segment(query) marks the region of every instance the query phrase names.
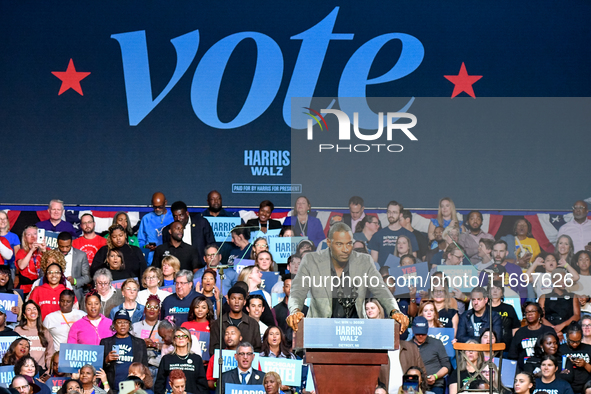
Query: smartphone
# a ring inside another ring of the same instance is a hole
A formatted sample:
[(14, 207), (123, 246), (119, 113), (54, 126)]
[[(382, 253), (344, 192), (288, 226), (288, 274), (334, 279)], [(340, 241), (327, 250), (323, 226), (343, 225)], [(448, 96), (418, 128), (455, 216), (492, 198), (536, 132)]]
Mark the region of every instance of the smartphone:
[(403, 377), (403, 381), (402, 390), (405, 392), (413, 391), (416, 393), (420, 392), (419, 391), (419, 377), (416, 375), (405, 374)]
[(45, 229), (42, 229), (38, 228), (37, 231), (37, 243), (43, 243), (45, 239)]
[(116, 352), (117, 356), (119, 353), (119, 345), (113, 345), (112, 347), (112, 351)]
[(149, 244), (147, 245), (154, 246), (155, 248), (156, 244), (157, 243), (152, 242), (148, 243)]
[(130, 380), (125, 380), (127, 381), (121, 381), (119, 384), (119, 394), (127, 394), (133, 392), (135, 389), (135, 382)]

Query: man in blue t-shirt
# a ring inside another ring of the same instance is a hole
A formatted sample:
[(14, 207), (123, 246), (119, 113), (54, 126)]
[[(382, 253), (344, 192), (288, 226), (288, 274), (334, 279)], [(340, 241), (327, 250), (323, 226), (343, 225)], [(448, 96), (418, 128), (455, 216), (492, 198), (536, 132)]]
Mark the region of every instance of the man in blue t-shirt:
[(416, 257), (416, 251), (418, 251), (418, 244), (415, 235), (408, 230), (402, 227), (399, 221), (401, 211), (404, 209), (402, 205), (395, 201), (389, 201), (387, 208), (387, 214), (389, 225), (373, 235), (368, 245), (371, 250), (371, 257), (381, 266), (383, 266), (389, 255), (393, 253), (395, 249), (398, 237), (402, 235), (407, 236), (410, 240), (413, 253)]

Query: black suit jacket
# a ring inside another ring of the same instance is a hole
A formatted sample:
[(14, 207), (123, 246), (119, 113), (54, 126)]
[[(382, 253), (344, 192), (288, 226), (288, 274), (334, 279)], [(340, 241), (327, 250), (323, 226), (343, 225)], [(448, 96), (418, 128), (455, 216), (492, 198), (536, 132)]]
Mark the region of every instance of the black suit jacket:
[[(352, 221), (351, 214), (349, 213), (344, 213), (342, 217), (342, 223), (344, 223), (351, 227), (351, 219)], [(355, 229), (352, 229), (353, 232), (355, 232)]]
[[(268, 219), (267, 225), (267, 229), (270, 230), (281, 229), (282, 225), (280, 221), (278, 220), (272, 219)], [(247, 221), (245, 225), (248, 227), (260, 227), (260, 223), (258, 218), (254, 218), (256, 219), (251, 219)], [(259, 231), (255, 228), (250, 228), (248, 229), (252, 232), (251, 233)]]
[[(240, 376), (239, 375), (238, 370), (239, 369), (235, 368), (230, 370), (223, 373), (222, 376), (222, 384), (225, 385), (226, 383), (237, 384), (241, 384)], [(265, 373), (260, 371), (253, 368), (253, 369), (248, 382), (247, 381), (247, 385), (263, 385), (263, 380)]]
[[(116, 342), (116, 336), (101, 339), (100, 344), (104, 346), (104, 369), (107, 375), (108, 382), (111, 387), (115, 388), (115, 362), (107, 363), (106, 360), (107, 356), (111, 351)], [(147, 346), (143, 340), (130, 334), (132, 342), (133, 358), (133, 362), (138, 362), (148, 366)]]
[[(191, 223), (191, 239), (192, 245), (197, 251), (199, 255), (199, 260), (200, 266), (197, 268), (201, 268), (205, 266), (204, 256), (205, 254), (205, 247), (209, 244), (215, 244), (215, 238), (210, 223), (199, 213), (190, 213)], [(170, 225), (167, 225), (162, 231), (163, 244), (170, 242), (170, 232), (169, 234)]]

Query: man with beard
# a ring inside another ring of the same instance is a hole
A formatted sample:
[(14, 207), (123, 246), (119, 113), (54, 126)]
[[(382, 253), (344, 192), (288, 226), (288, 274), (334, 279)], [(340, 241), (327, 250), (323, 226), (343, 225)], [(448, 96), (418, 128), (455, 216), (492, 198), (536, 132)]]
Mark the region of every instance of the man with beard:
[(473, 265), (481, 262), (481, 257), (480, 259), (478, 247), (481, 239), (490, 239), (494, 241), (494, 237), (490, 234), (484, 232), (480, 229), (483, 223), (483, 215), (478, 211), (471, 211), (467, 216), (467, 220), (463, 223), (468, 231), (460, 235), (458, 243), (464, 248), (466, 253)]
[(76, 249), (78, 249), (86, 253), (90, 265), (92, 265), (93, 260), (96, 253), (99, 249), (107, 244), (107, 240), (103, 237), (99, 236), (95, 233), (95, 223), (93, 214), (85, 213), (81, 218), (80, 227), (83, 233), (82, 236), (76, 239), (72, 242), (72, 246)]
[(372, 259), (366, 254), (353, 251), (353, 235), (350, 227), (343, 223), (337, 223), (330, 230), (328, 236), (328, 249), (320, 251), (306, 253), (298, 270), (298, 274), (293, 278), (288, 303), (290, 314), (286, 320), (288, 325), (295, 331), (300, 320), (304, 317), (303, 310), (304, 303), (310, 292), (311, 300), (307, 317), (312, 318), (361, 318), (365, 317), (364, 301), (370, 291), (383, 307), (388, 316), (396, 320), (401, 326), (401, 334), (408, 328), (409, 318), (399, 311), (397, 303), (385, 284)]
[(416, 256), (419, 249), (415, 235), (410, 231), (402, 227), (399, 220), (401, 211), (403, 210), (403, 206), (399, 203), (395, 201), (389, 201), (387, 208), (387, 216), (389, 225), (381, 230), (374, 234), (369, 243), (368, 246), (371, 251), (371, 257), (381, 266), (383, 266), (388, 256), (394, 252), (397, 240), (400, 235), (405, 235), (410, 239), (413, 253)]
[(157, 192), (152, 197), (152, 202), (153, 211), (147, 214), (142, 218), (138, 232), (138, 241), (140, 248), (145, 248), (149, 250), (149, 254), (147, 256), (147, 262), (149, 266), (152, 262), (156, 248), (163, 243), (162, 231), (164, 227), (173, 222), (173, 215), (166, 207), (167, 201), (163, 193)]
[[(183, 201), (177, 201), (171, 205), (172, 214), (175, 221), (180, 221), (184, 227), (182, 241), (192, 246), (198, 253), (198, 268), (204, 267), (205, 246), (216, 242), (211, 226), (207, 220), (198, 213), (193, 213), (189, 214), (187, 206)], [(169, 242), (171, 237), (170, 226), (166, 226), (162, 232), (163, 242)]]
[(161, 261), (166, 256), (174, 256), (180, 261), (180, 270), (188, 270), (196, 273), (200, 264), (199, 256), (195, 248), (183, 241), (184, 229), (182, 222), (176, 220), (169, 226), (167, 226), (170, 237), (169, 241), (157, 247), (155, 251), (152, 266), (155, 267), (161, 268)]
[(562, 235), (567, 235), (571, 237), (573, 241), (574, 253), (584, 250), (591, 251), (591, 246), (587, 244), (591, 242), (591, 221), (587, 219), (588, 211), (588, 204), (584, 201), (577, 201), (573, 206), (573, 219), (559, 228), (558, 237)]
[[(493, 243), (493, 248), (492, 255), (494, 262), (490, 267), (485, 270), (481, 271), (479, 278), (479, 283), (483, 286), (487, 286), (489, 282), (490, 274), (488, 271), (496, 272), (496, 266), (503, 266), (506, 272), (504, 275), (504, 285), (511, 288), (513, 290), (518, 293), (520, 298), (525, 299), (527, 298), (527, 288), (521, 280), (514, 280), (519, 278), (522, 273), (521, 268), (514, 264), (507, 261), (506, 259), (508, 255), (507, 245), (505, 241), (500, 240)], [(509, 278), (513, 279), (510, 282)]]
[(218, 191), (214, 190), (208, 194), (207, 198), (208, 208), (202, 212), (202, 216), (207, 217), (207, 216), (214, 217), (235, 217), (236, 215), (235, 213), (226, 211), (222, 206), (222, 196)]

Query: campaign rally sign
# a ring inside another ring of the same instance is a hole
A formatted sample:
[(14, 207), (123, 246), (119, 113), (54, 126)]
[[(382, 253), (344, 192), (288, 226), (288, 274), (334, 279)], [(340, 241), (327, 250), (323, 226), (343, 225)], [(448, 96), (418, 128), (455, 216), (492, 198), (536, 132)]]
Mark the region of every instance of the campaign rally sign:
[(18, 296), (15, 294), (4, 293), (0, 293), (0, 303), (6, 311), (6, 322), (17, 322), (17, 315), (11, 312), (11, 307), (17, 306), (18, 302)]
[(70, 378), (64, 377), (56, 377), (52, 378), (49, 378), (46, 383), (46, 384), (49, 388), (53, 394), (57, 393), (63, 385), (65, 381), (69, 379)]
[[(121, 280), (113, 281), (111, 282), (112, 286), (116, 289), (120, 289), (122, 288), (122, 284), (128, 279), (123, 279)], [(137, 278), (132, 278), (135, 279), (137, 282), (138, 278)]]
[(235, 260), (234, 263), (234, 270), (235, 268), (237, 274), (240, 274), (243, 268), (248, 266), (252, 266), (255, 265), (255, 261), (250, 259), (241, 259), (239, 260)]
[(519, 320), (523, 320), (523, 316), (521, 302), (520, 298), (507, 297), (503, 299), (503, 303), (507, 304), (512, 305), (514, 309)]
[(50, 230), (45, 230), (45, 240), (46, 246), (52, 249), (54, 249), (58, 248), (57, 238), (59, 234), (59, 232), (49, 231)]
[[(223, 364), (222, 369), (222, 373), (234, 368), (237, 368), (237, 361), (235, 357), (236, 350), (231, 350), (224, 349), (222, 352)], [(219, 365), (218, 361), (219, 355), (219, 349), (215, 349), (213, 360), (215, 360), (213, 374), (213, 378), (219, 378)], [(259, 361), (259, 354), (255, 352), (254, 358), (252, 364), (253, 366), (257, 366)]]
[(7, 351), (12, 342), (13, 342), (20, 337), (18, 335), (14, 336), (0, 337), (0, 359), (2, 359)]
[[(516, 375), (516, 371), (517, 361), (513, 360), (504, 359), (502, 364), (501, 373), (501, 380), (503, 385), (508, 388), (513, 388), (515, 375)], [(495, 357), (493, 361), (498, 368), (499, 362), (499, 358)]]
[(169, 285), (171, 286), (164, 286), (160, 287), (160, 289), (168, 292), (172, 294), (176, 292), (175, 290), (175, 286), (173, 285)]
[(324, 349), (331, 348), (369, 349), (382, 350), (395, 350), (394, 335), (394, 325), (395, 321), (392, 319), (356, 319), (324, 318), (316, 318), (314, 319), (304, 319), (304, 348), (320, 348)]
[[(245, 385), (226, 383), (224, 392), (227, 394), (265, 394), (265, 390), (263, 384), (262, 386), (262, 378), (259, 378), (261, 381), (261, 385)], [(256, 375), (255, 378), (258, 378)]]
[(265, 238), (268, 244), (269, 244), (271, 238), (279, 237), (280, 229), (276, 229), (272, 230), (267, 230), (267, 233), (263, 233), (263, 232), (259, 230), (257, 231), (251, 231), (251, 235), (250, 242), (252, 245), (256, 239), (261, 238)]
[(454, 328), (442, 328), (430, 327), (428, 330), (428, 335), (433, 338), (440, 340), (443, 344), (450, 361), (455, 368), (456, 356), (452, 341), (454, 338)]
[(427, 290), (429, 285), (428, 283), (428, 275), (429, 271), (428, 267), (428, 263), (424, 262), (408, 266), (400, 267), (402, 266), (392, 267), (389, 270), (390, 275), (396, 280), (396, 289), (394, 295), (409, 294), (409, 286), (414, 286), (417, 288), (417, 292)]
[(275, 371), (280, 375), (283, 385), (297, 387), (301, 386), (302, 381), (301, 377), (303, 360), (295, 360), (282, 358), (264, 357), (259, 357), (260, 370), (266, 373), (271, 371)]
[(210, 334), (209, 332), (197, 331), (191, 331), (192, 335), (197, 338), (198, 344), (202, 352), (202, 359), (207, 362), (210, 358), (209, 349), (210, 338)]
[(260, 287), (261, 289), (266, 291), (270, 293), (274, 285), (278, 282), (280, 278), (279, 276), (279, 272), (261, 272), (262, 276), (262, 281)]
[(9, 388), (10, 385), (15, 375), (14, 368), (13, 364), (8, 366), (4, 366), (0, 367), (0, 386), (2, 387)]
[(272, 303), (271, 307), (274, 307), (280, 303), (285, 297), (285, 293), (270, 293), (271, 295)]
[(59, 367), (58, 372), (71, 373), (76, 373), (83, 366), (87, 364), (93, 365), (97, 370), (103, 367), (103, 350), (104, 346), (100, 345), (90, 345), (70, 344), (66, 343), (61, 345), (59, 355)]
[(445, 280), (449, 285), (450, 291), (453, 288), (457, 289), (463, 292), (470, 292), (475, 287), (479, 286), (479, 279), (478, 281), (479, 273), (472, 265), (442, 265), (437, 265), (437, 271), (445, 273)]
[(287, 260), (290, 255), (295, 254), (298, 244), (303, 240), (307, 240), (309, 237), (273, 237), (269, 239), (269, 250), (272, 254), (273, 258), (277, 264), (287, 264)]
[(241, 224), (241, 217), (219, 217), (205, 216), (212, 228), (216, 242), (223, 242), (231, 239), (231, 230), (235, 227)]

